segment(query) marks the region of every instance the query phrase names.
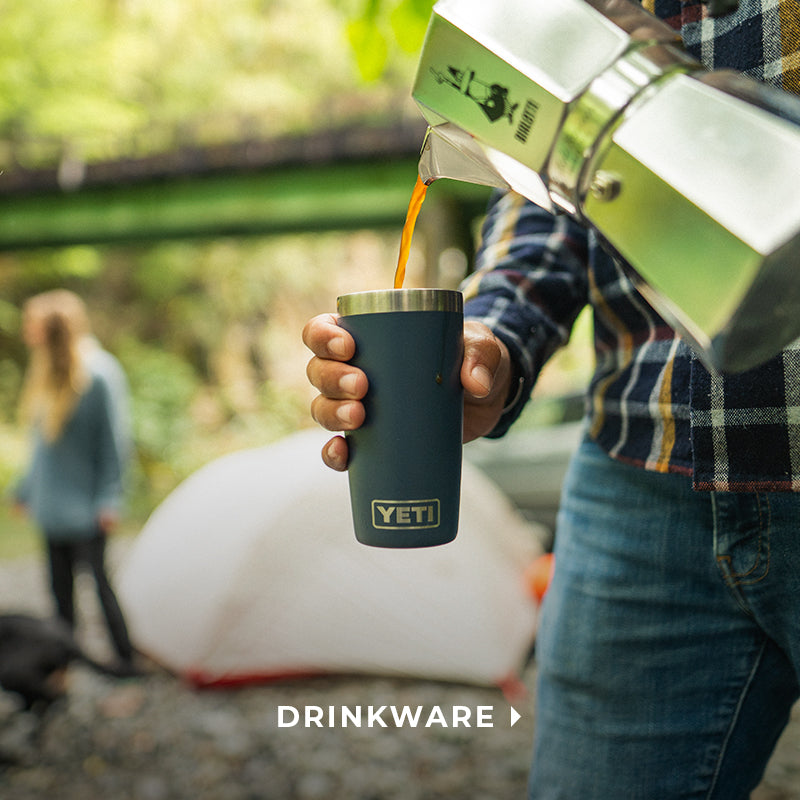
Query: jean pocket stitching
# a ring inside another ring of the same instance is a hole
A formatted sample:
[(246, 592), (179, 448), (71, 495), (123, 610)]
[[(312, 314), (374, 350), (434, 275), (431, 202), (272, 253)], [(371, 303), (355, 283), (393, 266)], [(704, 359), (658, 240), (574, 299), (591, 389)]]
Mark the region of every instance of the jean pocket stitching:
[[(732, 567), (733, 557), (729, 554), (717, 555), (717, 562), (721, 569), (725, 578), (732, 586), (741, 585), (754, 585), (764, 580), (769, 573), (771, 555), (770, 540), (771, 510), (768, 497), (757, 492), (756, 498), (758, 513), (758, 523), (759, 527), (758, 544), (756, 555), (751, 567), (746, 572), (735, 572)], [(760, 569), (762, 569), (757, 577), (750, 577)]]

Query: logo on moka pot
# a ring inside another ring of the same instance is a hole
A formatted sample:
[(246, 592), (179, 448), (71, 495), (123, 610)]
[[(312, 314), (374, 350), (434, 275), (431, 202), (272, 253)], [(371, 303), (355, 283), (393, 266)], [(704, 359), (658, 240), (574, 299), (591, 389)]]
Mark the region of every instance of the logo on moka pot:
[(440, 526), (440, 500), (435, 498), (420, 500), (372, 500), (372, 526), (377, 529), (400, 530), (411, 530), (435, 528)]
[[(431, 69), (431, 73), (439, 84), (446, 84), (477, 104), (490, 122), (495, 123), (504, 119), (510, 124), (514, 124), (514, 116), (519, 106), (519, 102), (513, 102), (510, 98), (510, 89), (501, 83), (484, 81), (476, 77), (476, 71), (470, 68), (464, 69), (449, 65), (445, 70)], [(527, 100), (523, 109), (521, 118), (514, 137), (524, 144), (535, 122), (539, 104), (531, 100)]]

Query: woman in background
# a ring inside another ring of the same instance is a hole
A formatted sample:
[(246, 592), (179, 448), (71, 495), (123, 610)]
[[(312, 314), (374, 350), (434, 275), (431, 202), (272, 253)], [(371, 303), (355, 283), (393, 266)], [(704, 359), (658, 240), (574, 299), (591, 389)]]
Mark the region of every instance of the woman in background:
[(16, 490), (16, 501), (29, 512), (42, 531), (46, 543), (52, 590), (59, 616), (75, 628), (74, 575), (80, 563), (90, 568), (111, 638), (122, 668), (132, 668), (133, 651), (124, 618), (105, 568), (105, 538), (119, 523), (125, 469), (130, 447), (127, 382), (119, 363), (94, 340), (83, 301), (67, 290), (55, 290), (32, 297), (24, 306), (23, 338), (31, 353), (21, 400), (22, 415), (33, 428), (33, 447), (30, 467)]

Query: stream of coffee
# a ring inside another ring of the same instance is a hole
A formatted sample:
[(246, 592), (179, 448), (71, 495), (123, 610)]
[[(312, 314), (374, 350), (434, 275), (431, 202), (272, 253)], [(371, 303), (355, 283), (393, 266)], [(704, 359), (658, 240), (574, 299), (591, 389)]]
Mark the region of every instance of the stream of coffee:
[(394, 288), (399, 289), (403, 287), (412, 238), (417, 218), (426, 195), (428, 185), (418, 176), (410, 201), (402, 234), (399, 256), (394, 281)]

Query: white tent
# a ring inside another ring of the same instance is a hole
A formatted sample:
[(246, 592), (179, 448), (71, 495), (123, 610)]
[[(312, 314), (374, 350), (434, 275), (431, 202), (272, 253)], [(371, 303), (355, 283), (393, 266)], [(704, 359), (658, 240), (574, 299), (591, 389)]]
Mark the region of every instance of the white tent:
[(469, 464), (464, 465), (460, 530), (455, 542), (439, 547), (403, 550), (373, 548), (358, 544), (353, 535), (346, 474), (332, 472), (321, 463), (320, 449), (327, 436), (321, 430), (298, 433), (270, 446), (238, 452), (210, 463), (181, 484), (152, 514), (118, 575), (119, 593), (136, 645), (168, 668), (201, 685), (244, 682), (300, 673), (363, 673), (410, 676), (484, 684), (500, 683), (517, 674), (534, 637), (536, 608), (525, 589), (522, 571), (541, 552), (534, 529), (517, 513), (495, 485)]

